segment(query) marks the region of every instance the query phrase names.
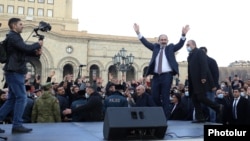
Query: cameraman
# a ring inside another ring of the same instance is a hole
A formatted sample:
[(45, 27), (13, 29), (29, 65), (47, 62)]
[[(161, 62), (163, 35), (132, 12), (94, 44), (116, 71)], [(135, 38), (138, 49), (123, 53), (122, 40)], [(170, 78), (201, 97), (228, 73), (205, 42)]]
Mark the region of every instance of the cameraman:
[[(8, 99), (7, 100), (1, 108), (0, 111), (0, 121), (4, 119), (9, 112), (14, 111), (12, 130), (12, 133), (27, 133), (33, 131), (31, 130), (33, 129), (24, 127), (22, 117), (24, 110), (26, 104), (27, 98), (25, 91), (25, 74), (27, 73), (26, 60), (26, 56), (35, 56), (39, 57), (42, 53), (41, 48), (43, 44), (43, 41), (41, 40), (33, 44), (29, 45), (25, 43), (21, 36), (21, 33), (23, 29), (23, 24), (20, 18), (12, 18), (8, 20), (8, 25), (10, 29), (10, 30), (7, 36), (7, 61), (3, 69), (5, 73), (5, 75), (6, 81), (8, 85), (9, 91)], [(0, 132), (4, 133), (4, 130), (0, 129)]]

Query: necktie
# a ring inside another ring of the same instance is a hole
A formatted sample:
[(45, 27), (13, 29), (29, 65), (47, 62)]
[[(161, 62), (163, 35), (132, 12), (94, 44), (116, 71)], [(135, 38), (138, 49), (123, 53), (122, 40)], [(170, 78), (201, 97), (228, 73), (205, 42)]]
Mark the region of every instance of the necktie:
[(158, 73), (161, 74), (162, 72), (162, 63), (163, 53), (164, 47), (161, 47), (159, 58), (158, 67)]
[(233, 118), (236, 119), (237, 119), (237, 99), (235, 99), (233, 105)]
[(175, 109), (177, 104), (175, 104), (171, 112), (171, 115), (173, 113)]

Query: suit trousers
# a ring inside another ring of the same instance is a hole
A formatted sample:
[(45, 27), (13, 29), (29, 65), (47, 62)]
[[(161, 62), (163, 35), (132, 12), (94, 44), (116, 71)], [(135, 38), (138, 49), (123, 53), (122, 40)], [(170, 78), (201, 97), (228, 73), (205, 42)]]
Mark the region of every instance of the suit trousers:
[(206, 92), (202, 92), (200, 93), (193, 93), (192, 96), (192, 100), (194, 105), (195, 111), (196, 115), (195, 113), (196, 120), (201, 120), (205, 119), (204, 114), (203, 116), (202, 108), (201, 104), (205, 104), (203, 105), (207, 106), (217, 112), (218, 110), (219, 112), (219, 104), (216, 104), (218, 103), (212, 101), (206, 97)]
[(170, 115), (170, 108), (169, 110), (170, 104), (170, 91), (172, 84), (173, 79), (173, 75), (172, 72), (167, 72), (169, 73), (155, 74), (154, 75), (152, 81), (151, 90), (152, 96), (157, 106), (162, 106), (166, 117), (166, 119), (168, 119)]

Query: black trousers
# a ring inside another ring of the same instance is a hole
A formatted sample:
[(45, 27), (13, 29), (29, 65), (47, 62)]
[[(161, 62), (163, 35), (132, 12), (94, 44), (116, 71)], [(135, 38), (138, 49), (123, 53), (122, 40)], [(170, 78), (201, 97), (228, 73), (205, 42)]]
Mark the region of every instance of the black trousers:
[(201, 104), (205, 104), (204, 105), (209, 107), (216, 111), (217, 112), (219, 111), (219, 107), (220, 107), (218, 103), (212, 101), (206, 97), (206, 92), (203, 92), (199, 93), (193, 93), (192, 95), (192, 99), (195, 110), (195, 116), (196, 120), (203, 120), (205, 118), (203, 113), (202, 106)]

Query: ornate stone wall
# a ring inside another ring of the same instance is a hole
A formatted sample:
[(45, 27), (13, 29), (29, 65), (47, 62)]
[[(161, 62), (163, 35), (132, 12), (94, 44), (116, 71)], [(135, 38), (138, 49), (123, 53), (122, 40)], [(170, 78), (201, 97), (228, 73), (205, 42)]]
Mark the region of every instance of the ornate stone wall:
[[(83, 64), (87, 66), (82, 68), (82, 75), (89, 76), (91, 66), (95, 65), (98, 66), (100, 72), (99, 76), (103, 78), (106, 83), (108, 80), (108, 68), (113, 65), (112, 58), (120, 49), (125, 48), (128, 53), (132, 53), (135, 57), (133, 66), (134, 70), (134, 79), (140, 79), (143, 75), (143, 70), (148, 64), (151, 58), (152, 52), (146, 48), (138, 41), (137, 37), (131, 37), (110, 35), (90, 34), (85, 31), (77, 31), (78, 23), (78, 19), (72, 19), (72, 0), (60, 0), (60, 3), (54, 3), (53, 5), (45, 3), (44, 4), (32, 3), (20, 1), (4, 1), (4, 12), (0, 14), (0, 19), (2, 26), (0, 29), (0, 41), (4, 38), (9, 29), (7, 24), (10, 17), (18, 17), (22, 19), (25, 27), (23, 31), (22, 36), (27, 43), (33, 43), (37, 41), (37, 38), (29, 37), (32, 33), (33, 29), (37, 27), (40, 21), (44, 21), (51, 24), (52, 28), (51, 32), (39, 33), (45, 35), (43, 50), (43, 53), (40, 60), (30, 60), (34, 65), (36, 73), (41, 73), (42, 77), (42, 82), (44, 83), (51, 70), (55, 70), (56, 74), (55, 78), (59, 83), (63, 78), (63, 72), (66, 65), (72, 66), (74, 77), (77, 77), (79, 70), (79, 65)], [(35, 12), (33, 16), (21, 15), (16, 13), (8, 14), (6, 9), (7, 5), (13, 5), (15, 9), (19, 6), (28, 7), (34, 7), (34, 12), (39, 8), (44, 8), (44, 10), (53, 9), (54, 14), (53, 17), (41, 16), (37, 16)], [(250, 74), (247, 67), (232, 67), (228, 68), (220, 68), (220, 80), (237, 73), (242, 78), (247, 78)], [(187, 74), (187, 62), (179, 62), (180, 80), (183, 84)], [(153, 42), (157, 42), (157, 38), (150, 38), (149, 41)], [(0, 71), (0, 79), (2, 79), (3, 75), (2, 69)], [(121, 78), (121, 72), (117, 77)], [(133, 32), (132, 27), (130, 32)], [(3, 67), (0, 63), (1, 69)], [(4, 83), (0, 83), (1, 86)]]

